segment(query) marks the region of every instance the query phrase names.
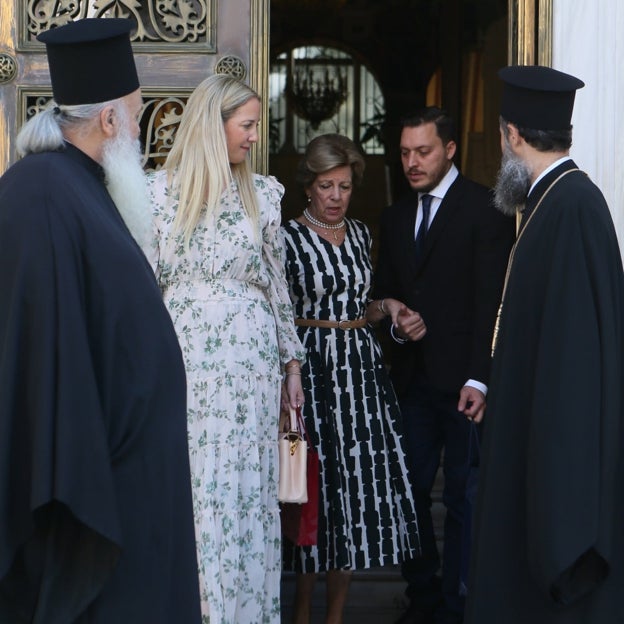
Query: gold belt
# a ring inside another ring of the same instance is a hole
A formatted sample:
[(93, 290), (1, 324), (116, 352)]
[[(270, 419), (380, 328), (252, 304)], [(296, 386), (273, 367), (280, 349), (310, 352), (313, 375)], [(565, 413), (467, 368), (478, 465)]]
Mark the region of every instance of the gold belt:
[(308, 327), (314, 327), (338, 329), (346, 330), (347, 329), (362, 328), (366, 326), (367, 322), (366, 318), (362, 318), (351, 320), (343, 320), (339, 321), (325, 320), (309, 319), (297, 318), (294, 325)]

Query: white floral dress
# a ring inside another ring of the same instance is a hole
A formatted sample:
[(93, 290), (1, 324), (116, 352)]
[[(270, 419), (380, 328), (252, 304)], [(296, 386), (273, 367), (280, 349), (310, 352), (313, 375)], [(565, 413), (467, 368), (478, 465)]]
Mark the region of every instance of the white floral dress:
[(168, 191), (166, 171), (150, 174), (150, 192), (154, 213), (154, 234), (152, 247), (147, 250), (178, 334), (186, 366), (188, 390), (188, 433), (203, 621), (215, 624), (278, 622), (280, 615), (280, 526), (277, 496), (277, 439), (281, 369), (286, 360), (305, 357), (293, 325), (293, 314), (285, 280), (279, 232), (282, 186), (274, 177), (253, 176), (260, 209), (262, 232), (254, 235), (253, 226), (244, 211), (234, 182), (223, 196), (216, 212), (199, 223), (186, 250), (182, 236), (171, 232), (177, 208), (177, 197)]

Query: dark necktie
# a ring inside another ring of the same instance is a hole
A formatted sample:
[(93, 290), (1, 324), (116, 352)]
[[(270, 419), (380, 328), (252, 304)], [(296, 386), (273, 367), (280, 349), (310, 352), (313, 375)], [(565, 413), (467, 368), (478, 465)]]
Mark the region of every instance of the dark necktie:
[(419, 261), (421, 257), (424, 248), (425, 240), (428, 228), (432, 196), (428, 194), (426, 194), (421, 197), (422, 211), (422, 219), (418, 229), (415, 241), (416, 253), (416, 260)]

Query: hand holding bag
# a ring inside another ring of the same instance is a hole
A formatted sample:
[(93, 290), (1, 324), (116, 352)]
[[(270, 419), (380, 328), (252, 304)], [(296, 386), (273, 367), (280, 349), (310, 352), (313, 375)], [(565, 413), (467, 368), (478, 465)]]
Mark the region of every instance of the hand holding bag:
[(306, 470), (307, 466), (307, 444), (298, 428), (297, 415), (296, 410), (290, 408), (290, 430), (279, 434), (278, 444), (279, 462), (279, 474), (278, 501), (288, 503), (306, 503), (308, 498)]
[(282, 502), (280, 505), (282, 530), (283, 535), (294, 544), (301, 546), (317, 544), (318, 524), (319, 488), (319, 479), (320, 467), (318, 454), (314, 449), (311, 444), (300, 409), (296, 409), (295, 415), (298, 431), (303, 433), (304, 438), (300, 446), (307, 446), (306, 459), (306, 480), (307, 502), (301, 503)]

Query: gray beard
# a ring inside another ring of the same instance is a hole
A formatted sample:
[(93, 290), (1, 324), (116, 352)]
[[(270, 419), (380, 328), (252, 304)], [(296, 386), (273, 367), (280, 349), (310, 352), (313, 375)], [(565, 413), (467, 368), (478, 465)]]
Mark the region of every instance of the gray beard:
[(508, 216), (514, 216), (518, 210), (525, 202), (531, 183), (531, 175), (530, 171), (524, 162), (515, 156), (508, 147), (505, 147), (502, 155), (501, 166), (498, 173), (496, 183), (494, 187), (494, 204), (502, 213)]
[(122, 127), (117, 135), (105, 143), (103, 150), (102, 164), (105, 174), (107, 188), (123, 219), (130, 232), (141, 247), (145, 248), (148, 243), (151, 229), (151, 207), (147, 190), (146, 176), (142, 166), (142, 158), (140, 141), (132, 139), (126, 127)]

